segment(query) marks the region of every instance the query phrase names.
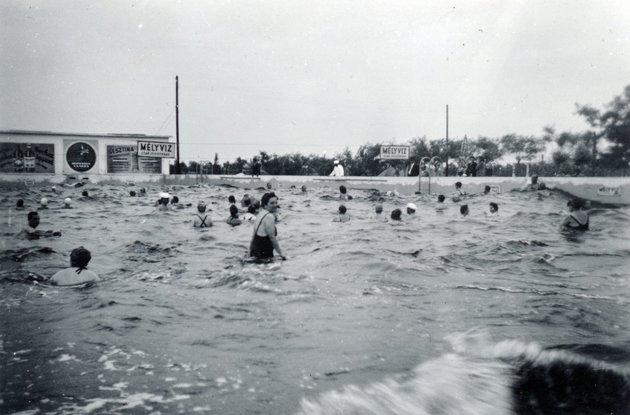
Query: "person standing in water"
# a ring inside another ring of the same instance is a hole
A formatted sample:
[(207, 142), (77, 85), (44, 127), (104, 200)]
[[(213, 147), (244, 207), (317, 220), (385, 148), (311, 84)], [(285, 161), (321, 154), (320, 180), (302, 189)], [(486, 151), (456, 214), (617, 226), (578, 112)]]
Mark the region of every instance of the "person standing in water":
[(582, 210), (584, 207), (584, 201), (577, 199), (567, 201), (567, 205), (569, 209), (569, 213), (568, 214), (563, 221), (561, 225), (564, 229), (580, 230), (584, 231), (589, 229), (589, 214)]
[(91, 258), (91, 252), (82, 246), (71, 251), (70, 260), (71, 267), (62, 270), (58, 272), (51, 277), (50, 282), (55, 285), (74, 285), (98, 281), (99, 277), (94, 272), (87, 270), (87, 266)]
[(258, 259), (271, 259), (274, 255), (274, 250), (284, 261), (286, 258), (282, 251), (277, 240), (277, 234), (275, 214), (278, 208), (278, 199), (274, 192), (268, 192), (263, 195), (261, 199), (262, 208), (267, 211), (259, 215), (254, 224), (254, 230), (250, 244), (249, 255)]

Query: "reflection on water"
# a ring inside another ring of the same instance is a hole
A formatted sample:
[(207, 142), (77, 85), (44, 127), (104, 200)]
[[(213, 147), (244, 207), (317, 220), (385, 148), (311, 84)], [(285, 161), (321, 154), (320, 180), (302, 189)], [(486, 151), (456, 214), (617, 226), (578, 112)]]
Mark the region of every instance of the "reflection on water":
[[(158, 413), (381, 414), (630, 413), (627, 371), (630, 354), (627, 269), (630, 250), (627, 209), (594, 209), (589, 233), (567, 234), (558, 230), (566, 200), (558, 194), (505, 194), (466, 199), (472, 214), (463, 220), (454, 202), (439, 206), (431, 196), (384, 197), (384, 214), (411, 201), (418, 206), (417, 217), (396, 226), (374, 217), (370, 194), (350, 189), (354, 199), (344, 202), (353, 220), (343, 224), (331, 222), (337, 210), (336, 189), (311, 191), (306, 195), (280, 188), (281, 221), (278, 225), (279, 241), (290, 260), (264, 265), (242, 264), (252, 230), (250, 224), (227, 226), (228, 195), (254, 194), (259, 198), (263, 191), (201, 186), (168, 188), (183, 204), (206, 200), (215, 226), (202, 230), (191, 228), (193, 207), (158, 213), (152, 203), (161, 189), (149, 189), (149, 197), (128, 197), (129, 188), (103, 185), (87, 188), (94, 199), (80, 200), (81, 189), (69, 189), (60, 195), (48, 195), (50, 209), (41, 211), (41, 229), (62, 229), (62, 238), (27, 242), (13, 239), (28, 211), (12, 211), (1, 225), (2, 247), (0, 277), (0, 358), (1, 412), (54, 413)], [(64, 288), (47, 285), (44, 278), (67, 266), (69, 252), (81, 244), (92, 251), (91, 269), (103, 278), (97, 286), (83, 288)], [(40, 191), (6, 192), (2, 203), (6, 213), (20, 196), (33, 208), (41, 197)], [(499, 217), (485, 217), (489, 200), (499, 202)], [(58, 209), (67, 195), (74, 199), (75, 210)]]

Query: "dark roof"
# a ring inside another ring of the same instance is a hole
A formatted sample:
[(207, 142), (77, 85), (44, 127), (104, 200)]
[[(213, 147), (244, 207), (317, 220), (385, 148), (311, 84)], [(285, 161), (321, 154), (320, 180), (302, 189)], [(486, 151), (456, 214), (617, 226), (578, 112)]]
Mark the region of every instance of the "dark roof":
[(15, 130), (0, 130), (0, 134), (25, 135), (34, 135), (57, 136), (69, 136), (111, 138), (136, 139), (170, 139), (172, 136), (164, 135), (149, 135), (143, 134), (121, 133), (108, 133), (104, 134), (86, 133), (66, 133), (46, 131)]

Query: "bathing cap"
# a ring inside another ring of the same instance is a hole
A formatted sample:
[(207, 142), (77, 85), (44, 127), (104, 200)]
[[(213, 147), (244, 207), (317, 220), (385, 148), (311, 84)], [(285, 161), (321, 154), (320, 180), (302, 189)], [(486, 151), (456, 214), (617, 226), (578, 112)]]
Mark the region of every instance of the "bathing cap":
[(412, 209), (410, 210), (416, 211), (417, 209), (416, 205), (412, 203), (408, 203), (406, 206), (407, 209)]
[(167, 198), (165, 199), (170, 199), (170, 195), (168, 193), (164, 192), (160, 193), (160, 198), (162, 199)]
[(70, 205), (72, 202), (71, 198), (68, 197), (64, 199), (64, 202), (66, 205)]
[(42, 204), (40, 205), (46, 206), (48, 202), (47, 198), (42, 198), (40, 202)]
[(334, 164), (339, 164), (339, 160), (334, 160)]

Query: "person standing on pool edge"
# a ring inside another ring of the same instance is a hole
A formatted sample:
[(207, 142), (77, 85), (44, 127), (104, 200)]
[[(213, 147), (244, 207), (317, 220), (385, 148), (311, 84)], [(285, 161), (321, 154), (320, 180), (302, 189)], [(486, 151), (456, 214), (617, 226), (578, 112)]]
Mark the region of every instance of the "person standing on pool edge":
[(339, 160), (334, 160), (334, 166), (333, 171), (328, 175), (331, 176), (340, 177), (344, 176), (344, 169), (342, 165), (340, 164)]
[(254, 224), (254, 230), (250, 244), (249, 255), (258, 259), (272, 259), (274, 249), (283, 260), (287, 259), (282, 252), (276, 237), (277, 235), (275, 213), (278, 207), (278, 199), (274, 192), (264, 193), (261, 199), (262, 208), (268, 211), (258, 216)]

